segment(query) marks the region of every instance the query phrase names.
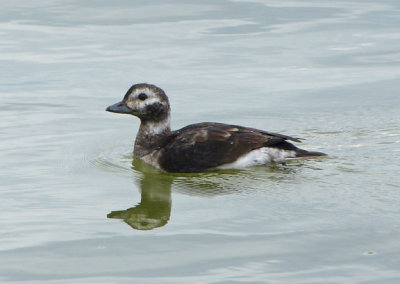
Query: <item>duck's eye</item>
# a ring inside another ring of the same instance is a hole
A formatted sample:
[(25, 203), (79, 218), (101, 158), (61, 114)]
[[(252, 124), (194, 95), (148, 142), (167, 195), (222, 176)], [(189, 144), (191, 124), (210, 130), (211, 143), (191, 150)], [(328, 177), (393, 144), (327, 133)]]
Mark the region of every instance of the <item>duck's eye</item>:
[(147, 99), (148, 96), (144, 93), (140, 93), (138, 96), (139, 99), (143, 101), (143, 100)]

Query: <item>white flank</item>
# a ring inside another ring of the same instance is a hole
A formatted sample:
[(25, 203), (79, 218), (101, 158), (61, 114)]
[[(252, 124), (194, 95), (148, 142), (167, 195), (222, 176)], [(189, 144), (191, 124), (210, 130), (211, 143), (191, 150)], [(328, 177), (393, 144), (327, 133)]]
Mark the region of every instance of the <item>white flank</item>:
[(231, 163), (226, 164), (216, 167), (222, 169), (237, 169), (249, 167), (254, 166), (258, 166), (263, 165), (270, 162), (277, 162), (281, 163), (285, 162), (286, 158), (292, 158), (296, 157), (295, 151), (284, 150), (273, 148), (264, 147), (259, 149), (254, 150), (240, 157), (235, 161)]

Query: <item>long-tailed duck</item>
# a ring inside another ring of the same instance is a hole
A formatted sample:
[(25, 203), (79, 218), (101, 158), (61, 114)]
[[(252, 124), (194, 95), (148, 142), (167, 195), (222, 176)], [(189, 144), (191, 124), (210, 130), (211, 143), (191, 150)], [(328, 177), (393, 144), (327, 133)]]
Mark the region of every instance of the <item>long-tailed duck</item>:
[(324, 153), (308, 151), (298, 148), (288, 141), (301, 142), (300, 139), (284, 135), (242, 126), (211, 122), (205, 122), (189, 125), (173, 132), (170, 127), (170, 107), (168, 98), (162, 89), (154, 85), (143, 83), (133, 85), (127, 92), (122, 101), (108, 107), (105, 111), (135, 115), (142, 121), (134, 144), (134, 156), (159, 169), (170, 172), (200, 172), (216, 168), (226, 169), (231, 168), (240, 168), (261, 165), (271, 162), (284, 162), (288, 158), (323, 156)]

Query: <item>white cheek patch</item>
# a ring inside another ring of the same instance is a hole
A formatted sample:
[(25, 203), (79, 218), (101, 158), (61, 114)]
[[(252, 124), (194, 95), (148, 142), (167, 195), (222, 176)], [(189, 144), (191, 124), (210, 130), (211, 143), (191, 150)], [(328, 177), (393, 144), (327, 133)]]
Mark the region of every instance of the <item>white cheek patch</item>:
[(137, 99), (135, 100), (128, 100), (127, 103), (128, 107), (130, 107), (130, 108), (138, 111), (143, 110), (148, 106), (153, 104), (159, 102), (161, 103), (159, 99), (155, 97), (151, 97), (153, 98), (147, 98), (146, 100), (142, 101)]
[[(160, 101), (160, 99), (151, 89), (147, 88), (143, 88), (135, 90), (135, 92), (130, 94), (129, 99), (126, 104), (131, 108), (140, 112), (140, 111), (144, 110), (148, 106), (156, 103), (160, 103), (165, 104), (165, 103)], [(138, 98), (141, 93), (146, 94), (147, 98), (143, 100), (141, 100)]]
[(139, 109), (144, 109), (146, 106), (151, 105), (157, 102), (161, 102), (160, 101), (158, 98), (154, 97), (150, 98), (147, 98), (147, 99), (143, 101), (139, 101), (138, 106)]
[[(146, 108), (146, 106), (153, 104), (157, 102), (160, 102), (160, 100), (152, 90), (148, 88), (143, 88), (135, 90), (135, 92), (130, 94), (128, 99), (127, 101), (127, 105), (131, 108), (138, 111), (142, 110)], [(142, 93), (147, 94), (147, 98), (145, 100), (141, 100), (137, 97)]]
[(140, 93), (143, 93), (149, 96), (153, 96), (155, 95), (153, 91), (151, 89), (144, 87), (143, 89), (143, 87), (139, 89), (136, 89), (134, 93), (131, 94), (131, 96), (137, 98)]

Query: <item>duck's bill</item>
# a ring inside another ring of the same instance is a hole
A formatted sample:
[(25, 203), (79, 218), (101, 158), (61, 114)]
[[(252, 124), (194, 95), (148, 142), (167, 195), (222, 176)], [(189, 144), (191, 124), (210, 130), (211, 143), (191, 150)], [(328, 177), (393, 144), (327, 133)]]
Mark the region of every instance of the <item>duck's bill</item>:
[(117, 113), (126, 114), (132, 114), (135, 112), (130, 108), (128, 107), (124, 101), (122, 101), (115, 104), (111, 105), (106, 108), (106, 111)]

